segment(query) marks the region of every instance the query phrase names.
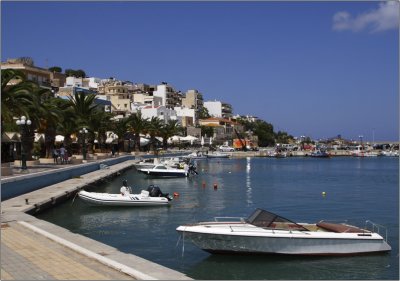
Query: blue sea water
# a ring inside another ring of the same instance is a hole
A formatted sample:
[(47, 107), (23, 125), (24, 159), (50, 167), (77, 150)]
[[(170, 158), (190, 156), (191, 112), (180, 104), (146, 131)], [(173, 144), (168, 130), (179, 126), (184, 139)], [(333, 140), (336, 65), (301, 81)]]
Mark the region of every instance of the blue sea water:
[[(149, 178), (132, 169), (105, 183), (90, 187), (90, 191), (118, 193), (122, 180), (126, 178), (136, 193), (150, 184), (159, 185), (163, 192), (177, 192), (181, 195), (174, 200), (171, 207), (147, 207), (143, 208), (121, 207), (90, 207), (77, 198), (73, 203), (69, 201), (39, 215), (38, 217), (117, 248), (121, 251), (134, 254), (184, 273), (195, 279), (274, 279), (322, 279), (326, 280), (351, 279), (380, 279), (399, 280), (399, 158), (382, 157), (364, 158), (338, 157), (329, 159), (299, 158), (288, 158), (284, 159), (266, 158), (216, 159), (198, 161), (198, 176), (190, 178), (166, 179)], [(388, 230), (388, 241), (392, 248), (391, 253), (349, 257), (299, 257), (274, 255), (256, 256), (212, 255), (199, 249), (188, 241), (183, 243), (175, 229), (179, 225), (202, 220), (209, 220), (216, 216), (233, 216), (246, 217), (256, 208), (264, 208), (294, 221), (305, 222), (316, 222), (320, 220), (346, 221), (363, 227), (367, 219), (386, 226)]]

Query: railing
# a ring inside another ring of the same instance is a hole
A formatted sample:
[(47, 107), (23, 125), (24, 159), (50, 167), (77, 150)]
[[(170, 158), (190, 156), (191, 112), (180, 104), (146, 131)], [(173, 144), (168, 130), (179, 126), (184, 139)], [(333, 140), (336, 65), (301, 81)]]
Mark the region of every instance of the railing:
[[(366, 220), (365, 223), (365, 228), (366, 230), (370, 230), (379, 234), (380, 235), (381, 235), (381, 229), (383, 229), (382, 231), (385, 231), (385, 240), (387, 243), (387, 227), (383, 226), (384, 225), (377, 224), (369, 220)], [(368, 228), (369, 226), (370, 228), (370, 229)]]
[(241, 217), (216, 217), (213, 219), (217, 222), (225, 221), (240, 222), (245, 222), (245, 219)]

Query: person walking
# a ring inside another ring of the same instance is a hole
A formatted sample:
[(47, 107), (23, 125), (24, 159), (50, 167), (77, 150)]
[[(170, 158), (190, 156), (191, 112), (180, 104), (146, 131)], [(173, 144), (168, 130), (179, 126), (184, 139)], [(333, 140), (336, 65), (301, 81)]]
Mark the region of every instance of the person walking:
[(65, 149), (63, 145), (62, 145), (60, 149), (60, 156), (61, 164), (64, 164), (65, 160)]
[(58, 153), (56, 148), (54, 147), (52, 152), (53, 158), (53, 160), (54, 164), (58, 164)]

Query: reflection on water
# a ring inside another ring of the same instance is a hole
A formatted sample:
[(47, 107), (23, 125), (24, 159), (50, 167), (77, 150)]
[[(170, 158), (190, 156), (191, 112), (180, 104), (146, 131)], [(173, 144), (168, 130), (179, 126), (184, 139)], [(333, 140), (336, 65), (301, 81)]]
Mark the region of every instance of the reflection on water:
[(236, 280), (245, 279), (281, 279), (285, 280), (292, 279), (312, 279), (329, 280), (333, 279), (337, 280), (342, 279), (348, 280), (353, 279), (380, 279), (382, 275), (388, 269), (388, 259), (387, 255), (381, 255), (380, 260), (373, 256), (363, 256), (357, 257), (359, 263), (353, 263), (354, 258), (344, 257), (303, 257), (272, 255), (249, 256), (227, 255), (211, 255), (197, 264), (189, 271), (189, 275), (194, 276), (198, 279), (213, 279), (226, 279), (226, 275)]
[(246, 189), (247, 187), (246, 196), (248, 206), (252, 204), (252, 196), (251, 179), (251, 173), (250, 175), (251, 167), (251, 157), (247, 157), (246, 160)]
[[(121, 251), (134, 254), (185, 273), (196, 279), (398, 279), (398, 261), (399, 167), (398, 160), (386, 157), (371, 159), (337, 158), (329, 159), (294, 158), (278, 159), (263, 158), (217, 159), (198, 161), (199, 176), (187, 178), (154, 179), (138, 173), (135, 169), (127, 170), (118, 177), (93, 187), (90, 191), (118, 193), (123, 179), (126, 179), (136, 193), (152, 184), (159, 185), (164, 194), (178, 192), (180, 196), (174, 199), (170, 207), (95, 207), (87, 205), (77, 198), (74, 202), (69, 201), (37, 216), (41, 218), (114, 247)], [(314, 222), (321, 220), (347, 220), (352, 223), (363, 225), (366, 219), (388, 226), (388, 239), (393, 251), (389, 254), (351, 257), (321, 258), (277, 256), (251, 256), (211, 255), (199, 249), (188, 241), (181, 241), (177, 244), (179, 236), (175, 229), (180, 225), (201, 220), (209, 220), (217, 216), (247, 217), (256, 208), (264, 208), (295, 221)], [(326, 191), (326, 197), (320, 194)]]

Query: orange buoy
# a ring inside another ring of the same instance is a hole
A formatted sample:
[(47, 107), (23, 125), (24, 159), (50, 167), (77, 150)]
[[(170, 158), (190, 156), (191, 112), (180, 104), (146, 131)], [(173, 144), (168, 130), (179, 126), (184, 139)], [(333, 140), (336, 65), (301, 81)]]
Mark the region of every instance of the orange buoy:
[(205, 188), (206, 184), (204, 180), (202, 183), (202, 187)]
[(173, 195), (175, 197), (179, 197), (179, 193), (178, 192), (174, 192)]

